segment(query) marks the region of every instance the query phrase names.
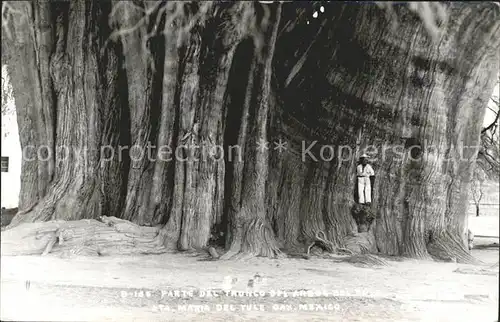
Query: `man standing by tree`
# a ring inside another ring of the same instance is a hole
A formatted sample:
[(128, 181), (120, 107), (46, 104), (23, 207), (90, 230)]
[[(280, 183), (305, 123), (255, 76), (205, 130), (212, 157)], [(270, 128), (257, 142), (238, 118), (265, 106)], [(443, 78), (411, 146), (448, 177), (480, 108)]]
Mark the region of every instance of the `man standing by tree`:
[(360, 163), (357, 167), (358, 192), (359, 200), (359, 204), (371, 204), (371, 186), (370, 177), (374, 175), (374, 170), (368, 162), (368, 156), (364, 153), (360, 158)]

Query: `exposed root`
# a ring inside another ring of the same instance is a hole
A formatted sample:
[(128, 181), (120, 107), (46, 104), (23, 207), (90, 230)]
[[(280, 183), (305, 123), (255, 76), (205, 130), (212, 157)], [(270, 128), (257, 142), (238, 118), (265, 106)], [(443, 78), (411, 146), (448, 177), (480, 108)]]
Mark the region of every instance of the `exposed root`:
[(222, 260), (243, 260), (255, 257), (264, 257), (275, 258), (282, 257), (283, 255), (276, 242), (272, 228), (267, 225), (263, 219), (257, 218), (250, 221), (242, 230), (242, 234), (241, 241), (237, 240), (233, 242), (228, 252), (227, 252), (219, 258)]
[[(356, 251), (357, 249), (348, 243), (348, 248), (344, 247), (337, 247), (333, 242), (328, 240), (325, 233), (322, 231), (318, 231), (315, 236), (315, 238), (312, 242), (307, 248), (306, 254), (294, 252), (287, 255), (293, 258), (298, 258), (309, 259), (311, 256), (311, 251), (317, 247), (326, 253), (314, 253), (312, 254), (323, 258), (328, 259), (336, 255), (353, 255), (359, 253), (359, 249), (357, 253)], [(370, 252), (371, 249), (366, 248), (366, 252)], [(354, 248), (354, 251), (351, 249), (350, 248)]]
[(8, 225), (3, 229), (7, 230), (13, 228), (19, 225), (24, 222), (34, 222), (34, 218), (36, 218), (36, 214), (32, 211), (38, 204), (38, 202), (36, 202), (30, 206), (26, 209), (17, 211), (17, 212), (10, 221)]
[(174, 227), (169, 226), (168, 222), (166, 227), (160, 228), (158, 234), (156, 238), (157, 239), (157, 243), (168, 249), (173, 251), (177, 249), (178, 242), (178, 238), (180, 233), (180, 231), (175, 229)]
[(355, 253), (349, 249), (345, 248), (342, 248), (340, 247), (336, 249), (338, 250), (336, 251), (340, 252), (344, 252), (350, 255), (354, 255)]
[(376, 252), (375, 240), (370, 233), (361, 233), (346, 237), (343, 242), (347, 247), (335, 247), (334, 243), (327, 240), (326, 235), (323, 231), (316, 232), (315, 240), (311, 243), (307, 249), (307, 254), (302, 257), (309, 260), (310, 256), (310, 252), (313, 246), (319, 246), (327, 252), (320, 257), (325, 258), (331, 258), (334, 254), (347, 253), (351, 255), (343, 258), (335, 257), (335, 262), (346, 262), (362, 266), (389, 266), (388, 262), (377, 256), (369, 254), (367, 253)]
[(219, 257), (220, 260), (227, 260), (234, 259), (239, 252), (240, 251), (232, 250), (230, 248), (230, 250)]
[(334, 243), (328, 240), (327, 239), (326, 234), (322, 231), (318, 231), (315, 236), (315, 240), (311, 243), (307, 249), (307, 256), (310, 256), (310, 251), (315, 245), (320, 247), (326, 251), (330, 253), (334, 253), (336, 250)]
[(376, 253), (377, 251), (376, 242), (374, 237), (371, 232), (364, 232), (362, 233), (357, 233), (353, 235), (345, 237), (342, 241), (344, 247), (339, 249), (350, 253), (351, 254), (361, 254)]
[(254, 253), (245, 252), (241, 252), (232, 256), (230, 259), (233, 260), (243, 261), (248, 260), (252, 258), (256, 257), (258, 256)]
[(65, 256), (78, 255), (91, 256), (141, 254), (159, 254), (169, 251), (163, 244), (162, 235), (159, 235), (159, 227), (142, 227), (115, 217), (101, 217), (101, 222), (96, 220), (62, 221), (54, 221), (35, 223), (26, 223), (2, 232), (1, 247), (2, 255), (46, 255), (50, 253)]
[(59, 232), (59, 228), (52, 236), (47, 245), (43, 253), (42, 252), (42, 256), (44, 256), (51, 252), (51, 251), (53, 247), (57, 242), (59, 238), (58, 239)]
[(369, 266), (389, 266), (389, 263), (385, 260), (375, 255), (369, 254), (359, 254), (351, 256), (344, 258), (338, 259), (335, 261), (340, 262), (345, 262), (364, 267)]
[(218, 253), (215, 249), (214, 247), (209, 247), (208, 250), (209, 255), (214, 259), (218, 259), (219, 258), (219, 254)]
[(438, 236), (433, 239), (427, 246), (427, 250), (430, 255), (436, 260), (444, 261), (448, 261), (467, 264), (482, 264), (482, 262), (478, 260), (471, 255), (468, 250), (462, 242), (461, 239), (453, 235), (448, 232), (445, 232)]
[[(326, 259), (330, 258), (334, 255), (346, 255), (344, 254), (352, 255), (357, 253), (351, 249), (342, 247), (337, 247), (334, 242), (328, 240), (325, 233), (321, 230), (316, 233), (315, 238), (309, 245), (306, 250), (306, 254), (295, 251), (288, 253), (288, 257), (294, 258), (298, 258), (309, 259), (311, 255), (315, 255)], [(316, 251), (311, 254), (312, 250), (316, 249), (316, 246), (320, 251), (319, 255)], [(325, 252), (326, 253), (321, 253), (321, 250)]]

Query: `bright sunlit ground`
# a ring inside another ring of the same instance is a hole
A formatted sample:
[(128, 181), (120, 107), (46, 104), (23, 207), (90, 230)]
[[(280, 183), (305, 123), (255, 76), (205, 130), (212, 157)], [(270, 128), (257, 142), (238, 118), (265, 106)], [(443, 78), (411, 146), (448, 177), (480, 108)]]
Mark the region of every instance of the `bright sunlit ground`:
[[(389, 262), (389, 267), (362, 268), (345, 263), (334, 263), (326, 259), (287, 259), (279, 260), (255, 259), (245, 262), (221, 262), (201, 261), (202, 257), (186, 254), (167, 254), (158, 256), (101, 258), (3, 257), (1, 263), (1, 320), (116, 321), (162, 321), (166, 320), (229, 321), (417, 321), (496, 321), (498, 313), (498, 266), (492, 270), (491, 264), (498, 263), (498, 248), (474, 250), (473, 254), (489, 265), (487, 275), (453, 272), (458, 268), (473, 268), (476, 272), (488, 266), (478, 267), (460, 264), (410, 260)], [(208, 297), (194, 291), (191, 298), (179, 297), (173, 294), (161, 294), (161, 291), (215, 290), (219, 295), (227, 287), (238, 291), (251, 290), (247, 283), (258, 272), (266, 281), (255, 286), (269, 295), (271, 291), (286, 291), (288, 296), (260, 297), (236, 296)], [(475, 226), (475, 234), (489, 234), (495, 226), (498, 237), (498, 216), (470, 217), (470, 223)], [(319, 297), (292, 296), (296, 290), (312, 290), (329, 293)], [(476, 245), (499, 241), (477, 239)], [(136, 292), (142, 290), (151, 292), (149, 298)], [(193, 312), (203, 308), (206, 312)], [(30, 281), (28, 291), (25, 281)], [(188, 304), (199, 305), (188, 308)]]

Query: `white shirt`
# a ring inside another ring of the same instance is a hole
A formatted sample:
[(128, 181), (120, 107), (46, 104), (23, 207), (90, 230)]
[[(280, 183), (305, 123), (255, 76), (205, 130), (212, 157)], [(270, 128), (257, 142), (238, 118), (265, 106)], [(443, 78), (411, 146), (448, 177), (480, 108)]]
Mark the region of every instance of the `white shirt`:
[(363, 165), (361, 164), (357, 166), (357, 176), (367, 177), (376, 175), (375, 174), (373, 168), (368, 163), (367, 165), (363, 167)]

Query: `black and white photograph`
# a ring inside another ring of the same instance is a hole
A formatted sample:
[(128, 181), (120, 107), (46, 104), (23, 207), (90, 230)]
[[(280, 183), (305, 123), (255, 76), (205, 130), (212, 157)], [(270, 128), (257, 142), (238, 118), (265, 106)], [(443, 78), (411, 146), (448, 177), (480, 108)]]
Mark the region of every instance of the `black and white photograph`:
[(0, 321), (196, 321), (499, 322), (500, 153), (500, 2), (298, 1), (34, 0), (30, 1), (2, 1), (1, 66), (1, 192)]

